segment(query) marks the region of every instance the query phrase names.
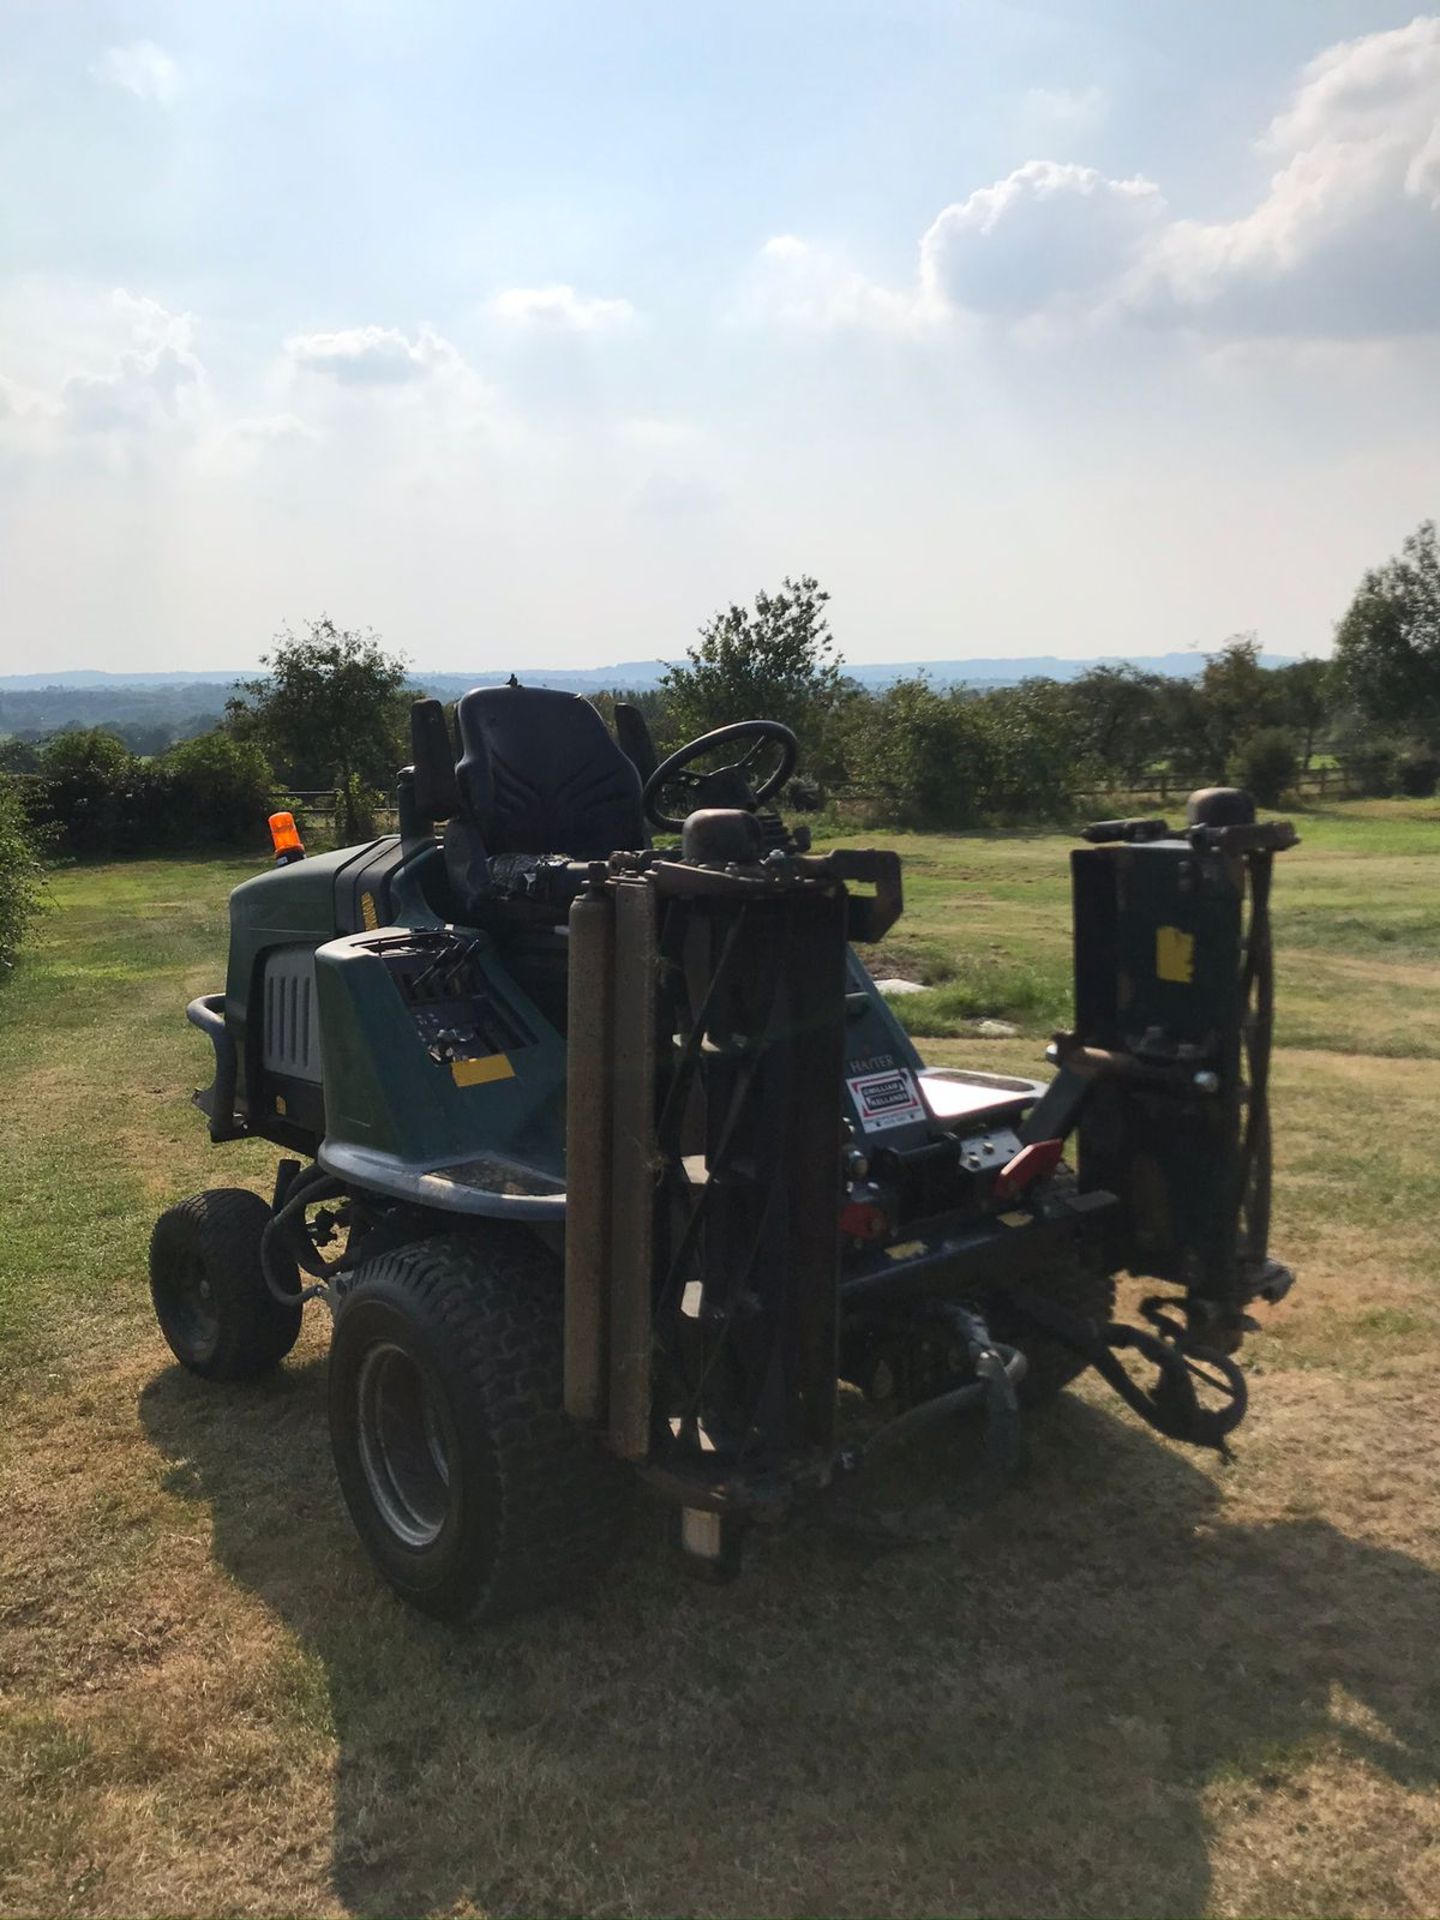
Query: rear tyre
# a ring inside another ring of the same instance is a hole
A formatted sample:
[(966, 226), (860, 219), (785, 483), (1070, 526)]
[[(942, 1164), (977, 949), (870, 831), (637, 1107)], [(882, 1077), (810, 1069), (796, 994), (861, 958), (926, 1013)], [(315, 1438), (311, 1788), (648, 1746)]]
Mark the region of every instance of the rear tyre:
[(562, 1286), (558, 1262), (525, 1230), (497, 1225), (481, 1237), (443, 1236), (379, 1255), (359, 1268), (337, 1311), (329, 1371), (330, 1429), (340, 1490), (362, 1541), (381, 1572), (402, 1597), (428, 1614), (453, 1622), (495, 1620), (581, 1591), (611, 1559), (622, 1525), (630, 1478), (563, 1410)]
[(261, 1197), (243, 1189), (209, 1189), (169, 1209), (158, 1219), (151, 1237), (149, 1260), (152, 1301), (163, 1334), (177, 1360), (190, 1371), (212, 1381), (235, 1381), (270, 1371), (293, 1348), (301, 1326), (301, 1307), (284, 1305), (271, 1293), (263, 1274), (259, 1245), (272, 1211)]

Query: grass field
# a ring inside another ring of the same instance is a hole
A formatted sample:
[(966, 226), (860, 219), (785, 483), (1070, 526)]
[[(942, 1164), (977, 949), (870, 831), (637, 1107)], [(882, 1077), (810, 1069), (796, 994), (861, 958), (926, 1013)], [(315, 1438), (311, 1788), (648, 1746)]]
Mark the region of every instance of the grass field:
[[(1303, 846), (1280, 861), (1277, 1249), (1300, 1269), (1297, 1289), (1248, 1347), (1254, 1406), (1230, 1468), (1156, 1438), (1090, 1385), (1033, 1424), (1029, 1476), (985, 1514), (952, 1497), (966, 1443), (950, 1440), (865, 1490), (907, 1523), (883, 1549), (869, 1532), (805, 1525), (759, 1546), (746, 1580), (718, 1593), (688, 1584), (645, 1519), (609, 1585), (584, 1605), (464, 1639), (418, 1620), (389, 1599), (360, 1557), (333, 1486), (324, 1417), (324, 1329), (317, 1323), (274, 1381), (244, 1390), (203, 1387), (174, 1368), (148, 1314), (143, 1262), (150, 1222), (166, 1202), (207, 1183), (268, 1185), (274, 1156), (258, 1144), (212, 1149), (186, 1100), (207, 1062), (181, 1008), (221, 976), (225, 893), (244, 867), (147, 862), (61, 873), (34, 955), (0, 997), (8, 1178), (0, 1270), (0, 1910), (10, 1913), (1406, 1914), (1440, 1912), (1440, 1309), (1435, 1226), (1440, 1206), (1440, 805), (1360, 802), (1302, 818)], [(1065, 1006), (1066, 841), (1019, 834), (902, 840), (910, 908), (880, 960), (935, 987), (905, 1004), (938, 1059), (1024, 1068)], [(965, 1038), (982, 1013), (1014, 1019), (1020, 1039)]]

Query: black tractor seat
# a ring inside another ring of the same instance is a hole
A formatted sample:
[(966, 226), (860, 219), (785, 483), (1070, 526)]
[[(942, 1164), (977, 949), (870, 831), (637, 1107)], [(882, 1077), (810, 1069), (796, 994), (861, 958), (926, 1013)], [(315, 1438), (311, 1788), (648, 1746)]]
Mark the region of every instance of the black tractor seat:
[(456, 708), (462, 756), (456, 769), (464, 817), (479, 830), (487, 854), (560, 854), (575, 859), (605, 858), (612, 852), (638, 850), (649, 844), (641, 802), (642, 781), (636, 766), (621, 749), (593, 705), (581, 696), (551, 689), (498, 687), (471, 690)]
[[(616, 851), (642, 850), (650, 844), (642, 806), (642, 773), (588, 700), (568, 692), (515, 686), (474, 689), (458, 702), (459, 762), (439, 701), (419, 700), (412, 712), (416, 794), (423, 818), (444, 821), (444, 893), (434, 901), (446, 918), (488, 930), (499, 942), (516, 977), (561, 1033), (566, 1024), (565, 904), (548, 897), (546, 862), (603, 860)], [(637, 714), (626, 738), (633, 750), (654, 759), (642, 718)]]

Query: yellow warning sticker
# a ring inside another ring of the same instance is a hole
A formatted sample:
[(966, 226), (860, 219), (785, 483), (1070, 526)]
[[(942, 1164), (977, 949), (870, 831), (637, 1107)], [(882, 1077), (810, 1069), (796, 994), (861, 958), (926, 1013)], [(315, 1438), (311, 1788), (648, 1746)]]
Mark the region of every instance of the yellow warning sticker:
[(361, 907), (362, 921), (365, 930), (375, 930), (379, 924), (378, 910), (374, 896), (368, 890), (361, 893), (360, 903)]
[(1162, 925), (1156, 929), (1156, 974), (1159, 979), (1181, 984), (1188, 984), (1193, 980), (1195, 935), (1175, 927)]
[(515, 1077), (515, 1071), (509, 1057), (501, 1052), (480, 1058), (457, 1060), (451, 1063), (452, 1078), (457, 1086), (465, 1087), (485, 1084)]

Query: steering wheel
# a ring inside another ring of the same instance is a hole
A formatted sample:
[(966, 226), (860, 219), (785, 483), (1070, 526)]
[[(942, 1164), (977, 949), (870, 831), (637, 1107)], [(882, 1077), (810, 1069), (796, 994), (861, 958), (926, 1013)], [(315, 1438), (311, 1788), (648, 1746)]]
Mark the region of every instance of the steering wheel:
[[(714, 730), (687, 743), (659, 764), (645, 783), (641, 800), (647, 818), (657, 827), (679, 832), (685, 820), (659, 811), (660, 793), (670, 784), (688, 788), (698, 805), (737, 806), (752, 811), (780, 790), (793, 774), (799, 750), (795, 732), (780, 722), (759, 719), (737, 722)], [(711, 750), (744, 738), (754, 743), (736, 763), (699, 774), (685, 772), (691, 762)], [(779, 742), (781, 752), (777, 766), (757, 789), (751, 789), (745, 770), (767, 741)]]

